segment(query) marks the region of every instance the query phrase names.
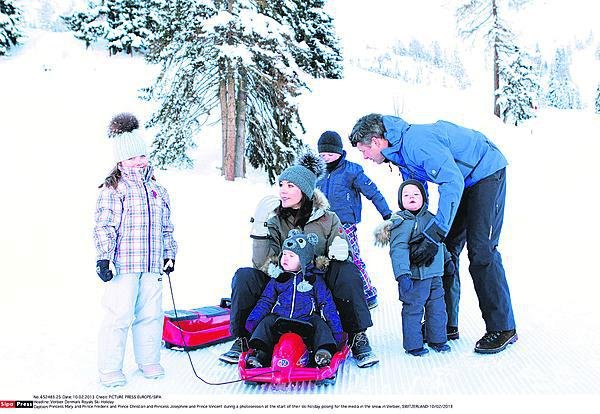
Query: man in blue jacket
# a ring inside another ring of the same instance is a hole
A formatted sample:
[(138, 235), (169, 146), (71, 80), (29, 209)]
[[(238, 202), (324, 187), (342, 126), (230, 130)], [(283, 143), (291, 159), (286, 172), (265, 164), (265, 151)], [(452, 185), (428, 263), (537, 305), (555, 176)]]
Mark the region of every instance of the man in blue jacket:
[(421, 240), (411, 248), (410, 262), (418, 266), (431, 262), (442, 242), (446, 244), (455, 264), (455, 273), (444, 278), (445, 297), (448, 316), (448, 338), (458, 338), (458, 303), (460, 293), (458, 259), (466, 242), (470, 262), (469, 267), (487, 332), (476, 344), (475, 353), (495, 353), (503, 350), (518, 339), (516, 332), (510, 294), (500, 254), (497, 248), (503, 220), (506, 187), (505, 176), (507, 161), (499, 149), (480, 132), (442, 121), (426, 125), (411, 125), (399, 117), (371, 114), (358, 119), (350, 135), (351, 144), (360, 150), (364, 158), (377, 163), (390, 162), (398, 166), (404, 179), (415, 179), (425, 184), (431, 182), (438, 185), (439, 199), (436, 216), (423, 230)]

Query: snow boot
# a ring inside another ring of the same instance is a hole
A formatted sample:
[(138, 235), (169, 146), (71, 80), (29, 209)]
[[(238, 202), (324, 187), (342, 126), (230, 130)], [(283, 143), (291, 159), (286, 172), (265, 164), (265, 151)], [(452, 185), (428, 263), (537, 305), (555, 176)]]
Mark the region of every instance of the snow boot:
[(320, 349), (316, 351), (314, 358), (315, 362), (318, 367), (322, 367), (327, 366), (331, 363), (332, 356), (330, 352), (328, 350), (324, 349)]
[(359, 332), (351, 335), (350, 341), (352, 353), (353, 356), (356, 361), (359, 368), (365, 368), (377, 364), (379, 360), (376, 355), (372, 350), (369, 344), (369, 341), (365, 332)]
[(515, 329), (511, 329), (513, 330), (487, 332), (476, 344), (474, 351), (477, 353), (488, 354), (496, 353), (504, 350), (509, 345), (514, 343), (519, 339)]
[(220, 361), (232, 364), (237, 364), (242, 352), (248, 349), (247, 342), (247, 338), (243, 337), (237, 337), (234, 341), (229, 351), (222, 354), (219, 358)]
[(144, 377), (148, 379), (157, 379), (162, 377), (165, 375), (165, 371), (163, 367), (158, 363), (157, 364), (139, 365), (138, 366)]
[(459, 339), (459, 330), (457, 326), (447, 326), (447, 339), (450, 340), (455, 340)]
[(119, 371), (115, 371), (104, 373), (100, 372), (99, 377), (101, 384), (106, 387), (112, 387), (123, 386), (127, 383), (126, 378), (121, 370), (117, 370)]
[(428, 346), (435, 351), (439, 353), (443, 352), (447, 352), (451, 350), (450, 346), (448, 344), (444, 343), (428, 343)]
[(421, 356), (425, 355), (429, 352), (427, 348), (422, 347), (420, 348), (410, 350), (406, 350), (406, 353), (411, 355), (414, 356)]
[(270, 365), (268, 362), (268, 354), (261, 350), (255, 350), (254, 354), (249, 356), (246, 361), (246, 365), (250, 368), (260, 368), (265, 367)]

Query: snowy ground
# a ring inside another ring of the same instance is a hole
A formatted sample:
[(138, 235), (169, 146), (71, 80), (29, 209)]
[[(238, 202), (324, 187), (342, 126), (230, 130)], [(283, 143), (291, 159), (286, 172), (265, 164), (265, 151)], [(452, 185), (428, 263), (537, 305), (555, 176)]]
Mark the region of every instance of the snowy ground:
[[(462, 269), (463, 295), (460, 320), (461, 338), (451, 343), (452, 353), (415, 358), (403, 354), (401, 345), (400, 308), (387, 251), (373, 247), (371, 231), (381, 221), (375, 209), (367, 203), (360, 229), (361, 246), (370, 273), (380, 293), (380, 306), (373, 310), (374, 327), (368, 333), (381, 362), (378, 366), (360, 370), (350, 359), (341, 367), (336, 385), (318, 388), (310, 384), (283, 387), (233, 385), (209, 386), (195, 378), (184, 353), (163, 349), (161, 358), (168, 374), (160, 381), (146, 381), (136, 370), (130, 348), (126, 355), (127, 387), (106, 391), (96, 379), (96, 333), (102, 314), (100, 303), (102, 284), (94, 273), (95, 255), (91, 238), (96, 188), (111, 167), (111, 150), (104, 131), (112, 114), (129, 109), (145, 120), (152, 107), (136, 99), (137, 89), (148, 84), (153, 71), (140, 58), (108, 57), (104, 51), (86, 49), (68, 34), (33, 32), (27, 44), (10, 57), (0, 57), (0, 118), (3, 232), (0, 241), (4, 278), (1, 293), (2, 328), (0, 378), (0, 400), (30, 400), (35, 395), (161, 395), (161, 403), (190, 403), (239, 404), (237, 408), (221, 408), (220, 412), (245, 411), (239, 405), (272, 404), (313, 405), (304, 411), (320, 411), (316, 404), (392, 404), (396, 412), (401, 404), (452, 404), (455, 412), (502, 412), (522, 408), (548, 411), (591, 412), (600, 402), (600, 362), (594, 350), (600, 342), (600, 321), (596, 298), (600, 282), (595, 261), (598, 245), (596, 166), (600, 117), (588, 111), (542, 111), (539, 118), (515, 129), (492, 119), (476, 98), (477, 92), (417, 88), (347, 67), (345, 80), (313, 82), (313, 94), (302, 98), (302, 115), (307, 129), (306, 142), (313, 144), (324, 129), (334, 129), (346, 137), (356, 118), (370, 112), (392, 113), (400, 108), (407, 121), (424, 122), (446, 119), (485, 131), (503, 149), (509, 159), (507, 208), (501, 248), (508, 276), (520, 340), (500, 355), (482, 356), (472, 352), (484, 329), (466, 266)], [(218, 172), (219, 127), (201, 132), (194, 171), (159, 171), (158, 178), (171, 193), (176, 238), (181, 246), (172, 280), (178, 308), (216, 304), (220, 297), (229, 295), (229, 282), (236, 268), (250, 264), (248, 220), (257, 201), (267, 192), (275, 192), (260, 173), (251, 171), (248, 178), (231, 183), (223, 181)], [(218, 362), (216, 357), (230, 345), (225, 343), (190, 353), (199, 376), (213, 382), (238, 379), (236, 368)], [(399, 171), (360, 162), (357, 151), (348, 147), (350, 158), (363, 164), (391, 205), (395, 205)], [(165, 283), (164, 309), (171, 309), (168, 287)]]

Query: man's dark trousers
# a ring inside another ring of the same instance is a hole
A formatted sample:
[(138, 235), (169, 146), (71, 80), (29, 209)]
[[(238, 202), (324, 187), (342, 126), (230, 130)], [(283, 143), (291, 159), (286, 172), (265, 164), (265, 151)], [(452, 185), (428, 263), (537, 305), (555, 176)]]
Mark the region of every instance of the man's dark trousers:
[(469, 261), (469, 271), (472, 278), (487, 332), (515, 329), (515, 324), (510, 295), (500, 253), (497, 249), (503, 221), (506, 191), (506, 169), (504, 168), (464, 190), (458, 210), (450, 230), (446, 238), (445, 243), (456, 265), (455, 276), (443, 277), (449, 326), (458, 326), (458, 306), (460, 298), (459, 256), (466, 243)]

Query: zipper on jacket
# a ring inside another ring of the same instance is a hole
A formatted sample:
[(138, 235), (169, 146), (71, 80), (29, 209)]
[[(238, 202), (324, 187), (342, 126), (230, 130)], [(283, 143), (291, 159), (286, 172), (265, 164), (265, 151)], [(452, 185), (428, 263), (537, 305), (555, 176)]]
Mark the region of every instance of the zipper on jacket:
[(151, 240), (151, 218), (150, 201), (148, 191), (146, 184), (142, 181), (142, 184), (144, 188), (146, 195), (147, 206), (148, 218), (148, 273), (150, 273), (151, 267), (151, 247), (152, 249)]
[(296, 293), (296, 279), (297, 275), (294, 275), (293, 287), (293, 293), (291, 306), (289, 318), (293, 318), (293, 314), (294, 310)]

